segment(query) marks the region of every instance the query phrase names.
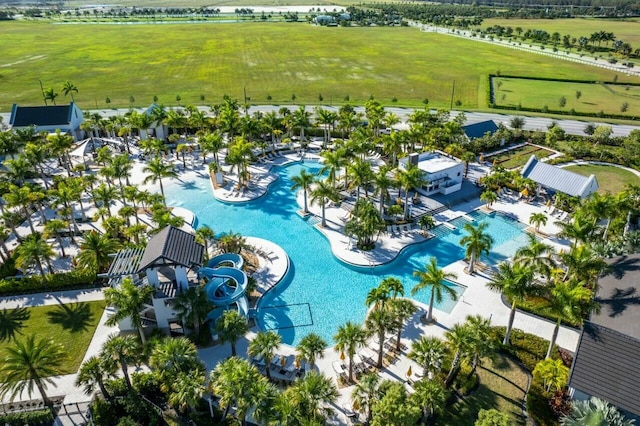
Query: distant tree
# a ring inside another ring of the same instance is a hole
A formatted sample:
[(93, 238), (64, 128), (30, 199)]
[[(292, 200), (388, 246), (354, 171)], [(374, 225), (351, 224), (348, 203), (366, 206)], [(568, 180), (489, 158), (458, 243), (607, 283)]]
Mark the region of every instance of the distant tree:
[(567, 100), (565, 96), (561, 96), (559, 99), (558, 104), (560, 108), (564, 108), (566, 106)]
[(582, 94), (582, 92), (578, 90), (578, 91), (575, 92), (576, 101), (577, 100), (579, 100), (581, 98)]
[(75, 102), (74, 98), (73, 93), (78, 93), (78, 89), (74, 84), (69, 81), (67, 81), (63, 84), (63, 88), (62, 91), (65, 97), (68, 95), (71, 95), (71, 102)]

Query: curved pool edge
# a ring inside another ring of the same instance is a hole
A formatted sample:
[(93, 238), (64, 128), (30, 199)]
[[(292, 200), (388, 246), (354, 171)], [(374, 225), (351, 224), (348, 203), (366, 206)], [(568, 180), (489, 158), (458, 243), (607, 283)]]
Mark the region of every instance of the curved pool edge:
[(246, 237), (247, 243), (256, 248), (261, 267), (252, 275), (258, 282), (258, 290), (261, 294), (257, 299), (254, 309), (258, 309), (263, 297), (272, 290), (285, 279), (289, 272), (290, 268), (290, 261), (289, 257), (284, 249), (271, 241), (262, 238), (254, 237)]

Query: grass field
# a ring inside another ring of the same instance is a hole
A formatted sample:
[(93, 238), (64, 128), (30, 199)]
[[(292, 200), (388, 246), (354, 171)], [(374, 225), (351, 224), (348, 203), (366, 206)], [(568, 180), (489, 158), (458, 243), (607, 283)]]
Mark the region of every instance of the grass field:
[(438, 417), (436, 425), (473, 425), (480, 410), (494, 408), (504, 413), (509, 414), (514, 425), (522, 424), (522, 403), (528, 383), (528, 373), (509, 358), (503, 355), (497, 355), (495, 362), (487, 361), (485, 367), (477, 369), (480, 380), (480, 384), (477, 390), (471, 395), (447, 408), (443, 414)]
[[(608, 114), (616, 114), (632, 116), (640, 116), (640, 87), (606, 84), (575, 83), (507, 78), (493, 78), (493, 84), (496, 104), (505, 106), (539, 108), (547, 107), (552, 110), (558, 110), (569, 111), (573, 109), (578, 112), (597, 114), (601, 111)], [(563, 95), (567, 103), (564, 107), (560, 107), (559, 102)], [(623, 103), (627, 103), (627, 109), (623, 113), (622, 108)], [(580, 92), (581, 96), (577, 98), (577, 92)]]
[[(203, 6), (216, 7), (230, 6), (239, 7), (272, 6), (276, 7), (297, 6), (305, 6), (303, 5), (329, 7), (335, 5), (346, 6), (360, 3), (360, 1), (352, 0), (339, 0), (335, 1), (319, 0), (297, 0), (293, 1), (283, 0), (215, 0), (211, 1), (203, 0), (182, 0), (178, 1), (174, 0), (112, 0), (108, 4), (114, 6), (135, 6), (139, 8), (146, 7), (199, 7)], [(85, 0), (72, 0), (65, 2), (65, 7), (79, 7), (96, 4)]]
[(603, 193), (609, 192), (614, 195), (625, 189), (628, 184), (640, 185), (640, 177), (629, 171), (613, 166), (586, 164), (584, 165), (574, 165), (566, 167), (566, 169), (585, 176), (595, 175), (599, 186), (598, 192)]
[(514, 28), (519, 27), (526, 31), (528, 29), (539, 29), (544, 30), (551, 34), (554, 32), (558, 32), (562, 35), (568, 34), (572, 36), (578, 38), (582, 36), (588, 37), (593, 33), (601, 31), (613, 32), (617, 38), (631, 44), (634, 48), (640, 48), (640, 20), (636, 19), (617, 20), (613, 19), (601, 19), (578, 18), (574, 19), (485, 19), (480, 27), (485, 28), (495, 25), (508, 26)]
[[(12, 103), (37, 104), (42, 103), (39, 82), (60, 92), (64, 81), (69, 80), (79, 88), (76, 100), (82, 108), (107, 107), (148, 106), (156, 94), (163, 105), (177, 104), (176, 97), (180, 96), (182, 104), (204, 103), (219, 102), (224, 93), (242, 100), (244, 88), (252, 103), (266, 103), (269, 94), (273, 103), (292, 102), (292, 94), (296, 94), (296, 103), (342, 103), (347, 95), (352, 103), (364, 103), (371, 95), (387, 105), (397, 98), (397, 105), (418, 106), (427, 97), (431, 106), (446, 107), (450, 106), (452, 85), (455, 80), (455, 100), (459, 100), (463, 109), (486, 108), (487, 75), (500, 69), (503, 74), (606, 80), (614, 78), (612, 72), (543, 56), (433, 33), (422, 33), (412, 28), (330, 28), (288, 23), (129, 25), (70, 25), (20, 21), (0, 23), (0, 109), (7, 112)], [(70, 101), (60, 94), (58, 103)]]
[[(23, 323), (24, 327), (20, 331), (22, 335), (35, 334), (37, 338), (51, 338), (57, 343), (62, 345), (67, 355), (66, 361), (62, 367), (62, 374), (69, 374), (77, 371), (83, 359), (87, 349), (93, 337), (96, 328), (106, 305), (104, 301), (95, 301), (71, 304), (46, 306), (27, 308), (30, 317)], [(4, 353), (4, 349), (11, 344), (11, 341), (1, 341), (0, 346), (0, 357)], [(20, 341), (21, 335), (16, 333), (16, 338)]]
[(536, 146), (527, 144), (527, 145), (492, 156), (486, 156), (484, 160), (492, 162), (495, 161), (496, 165), (509, 169), (524, 166), (524, 165), (533, 153), (539, 159), (545, 158), (553, 154), (553, 151)]

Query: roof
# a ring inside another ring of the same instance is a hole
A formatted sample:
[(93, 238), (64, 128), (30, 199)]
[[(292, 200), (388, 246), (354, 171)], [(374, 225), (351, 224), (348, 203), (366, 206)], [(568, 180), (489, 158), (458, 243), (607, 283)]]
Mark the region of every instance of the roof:
[(484, 121), (468, 125), (462, 126), (462, 129), (466, 135), (470, 139), (474, 139), (479, 138), (483, 136), (488, 132), (492, 134), (496, 132), (499, 128), (493, 120)]
[(640, 343), (640, 255), (636, 254), (608, 260), (611, 268), (609, 273), (599, 279), (599, 290), (596, 298), (601, 306), (601, 311), (591, 316), (590, 321), (586, 321), (576, 353), (569, 383), (571, 387), (592, 396), (604, 399), (624, 410), (636, 415), (640, 415)]
[(598, 189), (596, 178), (593, 174), (588, 177), (566, 170), (562, 168), (541, 162), (533, 154), (523, 168), (521, 173), (523, 177), (528, 178), (545, 187), (553, 190), (557, 192), (562, 192), (571, 196), (584, 197)]
[(437, 152), (429, 153), (427, 155), (421, 154), (418, 159), (418, 168), (423, 171), (430, 174), (438, 173), (459, 165), (463, 164), (455, 159), (455, 158), (444, 155)]
[(196, 266), (201, 266), (204, 252), (204, 246), (195, 241), (195, 236), (178, 228), (172, 226), (168, 226), (150, 239), (143, 254), (137, 271), (140, 272), (151, 267), (163, 265), (180, 265), (189, 268)]
[(138, 271), (141, 258), (143, 254), (143, 249), (139, 248), (121, 250), (115, 255), (113, 260), (106, 275), (109, 278), (115, 278), (128, 275), (132, 275)]
[(67, 105), (35, 106), (19, 106), (14, 103), (9, 123), (14, 127), (24, 127), (33, 125), (38, 126), (45, 126), (68, 125), (71, 123), (74, 106), (73, 102)]

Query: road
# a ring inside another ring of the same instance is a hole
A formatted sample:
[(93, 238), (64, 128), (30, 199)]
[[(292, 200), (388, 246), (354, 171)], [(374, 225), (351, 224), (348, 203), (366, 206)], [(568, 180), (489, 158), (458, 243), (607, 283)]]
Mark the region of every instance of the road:
[[(525, 121), (524, 129), (546, 131), (549, 125), (554, 122), (566, 131), (567, 134), (576, 135), (585, 135), (584, 130), (585, 126), (589, 123), (610, 126), (613, 131), (613, 136), (627, 136), (633, 130), (640, 130), (640, 122), (638, 126), (629, 125), (613, 124), (588, 120), (583, 121), (575, 120), (558, 119), (521, 115), (511, 115), (496, 113), (470, 112), (465, 111), (466, 119), (466, 124), (471, 124), (482, 121), (489, 120), (493, 120), (497, 123), (501, 123), (508, 127), (512, 118), (516, 116), (524, 117)], [(387, 107), (386, 111), (396, 114), (402, 122), (397, 128), (404, 128), (409, 117), (414, 110), (413, 108), (391, 107)], [(98, 110), (89, 110), (90, 113), (98, 113), (104, 118), (125, 114), (130, 109), (100, 109)], [(250, 106), (249, 113), (251, 114), (258, 111), (262, 112), (277, 111), (283, 106), (269, 105)], [(10, 113), (0, 113), (0, 117), (3, 117), (2, 123), (9, 124)], [(339, 106), (329, 106), (323, 105), (322, 107), (328, 110), (338, 111)], [(199, 106), (198, 109), (207, 112), (211, 109), (207, 106)], [(299, 107), (296, 105), (282, 105), (292, 110)], [(364, 107), (354, 107), (357, 112), (364, 112)], [(453, 110), (451, 113), (452, 118), (461, 112)], [(143, 112), (145, 109), (137, 107), (136, 111)], [(311, 111), (312, 107), (306, 108)]]

